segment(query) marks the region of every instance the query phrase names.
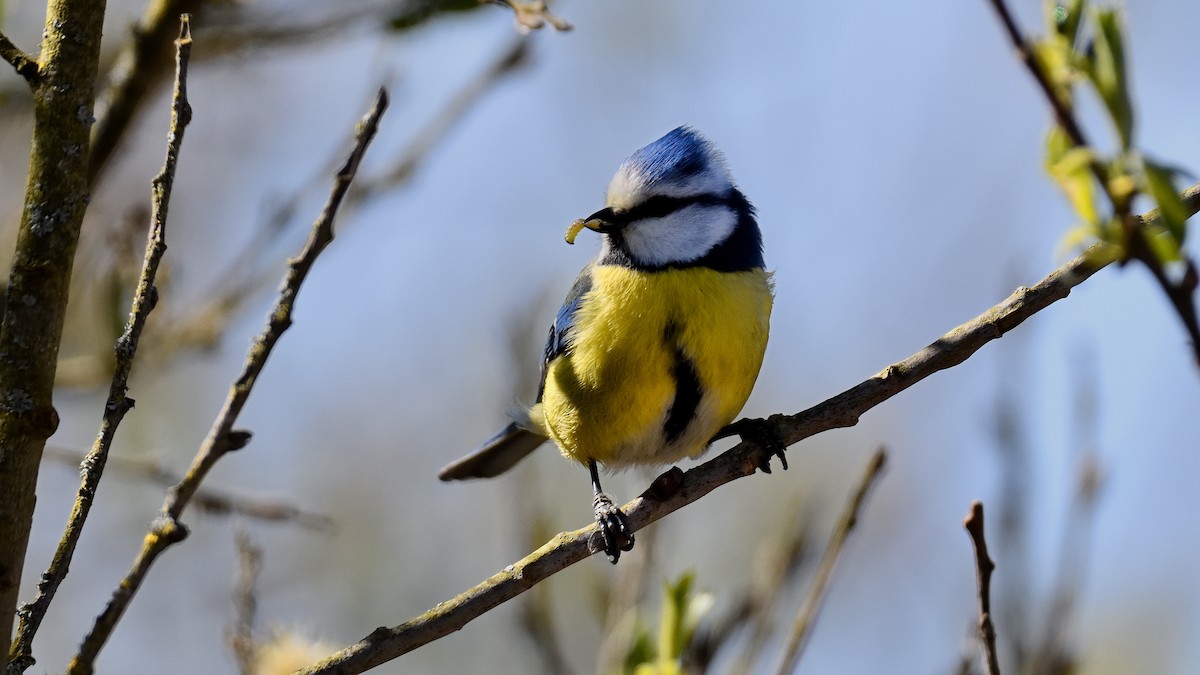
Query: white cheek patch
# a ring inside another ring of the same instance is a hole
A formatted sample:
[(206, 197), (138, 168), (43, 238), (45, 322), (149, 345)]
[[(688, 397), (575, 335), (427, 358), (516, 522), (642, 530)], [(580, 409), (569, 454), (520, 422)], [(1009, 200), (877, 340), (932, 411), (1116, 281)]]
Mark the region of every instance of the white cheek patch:
[(639, 263), (651, 266), (660, 266), (697, 260), (727, 239), (737, 225), (737, 214), (727, 206), (694, 204), (678, 210), (664, 217), (638, 220), (626, 227), (622, 233), (625, 244), (632, 258)]

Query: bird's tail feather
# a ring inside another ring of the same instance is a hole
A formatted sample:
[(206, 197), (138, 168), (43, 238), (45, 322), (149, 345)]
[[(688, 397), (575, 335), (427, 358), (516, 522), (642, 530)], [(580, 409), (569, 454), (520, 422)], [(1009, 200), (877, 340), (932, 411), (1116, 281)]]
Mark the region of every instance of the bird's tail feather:
[(444, 481), (494, 477), (506, 471), (549, 439), (512, 423), (490, 439), (474, 452), (446, 466), (439, 471), (438, 477)]

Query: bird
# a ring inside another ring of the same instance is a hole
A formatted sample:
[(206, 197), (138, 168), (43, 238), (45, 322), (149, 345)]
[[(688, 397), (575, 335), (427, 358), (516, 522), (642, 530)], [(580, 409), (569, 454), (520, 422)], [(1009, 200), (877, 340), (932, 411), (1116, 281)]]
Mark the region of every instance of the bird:
[(682, 125), (631, 154), (618, 168), (607, 189), (605, 206), (567, 228), (568, 244), (585, 228), (601, 234), (600, 252), (578, 275), (549, 330), (535, 403), (510, 413), (513, 421), (474, 452), (439, 471), (441, 481), (495, 477), (550, 440), (564, 456), (590, 469), (594, 511), (603, 550), (612, 564), (633, 547), (634, 537), (626, 516), (601, 487), (598, 464), (611, 472), (638, 466), (660, 466), (701, 455), (715, 438), (737, 435), (757, 441), (767, 452), (759, 467), (769, 473), (772, 454), (787, 468), (782, 442), (764, 419), (745, 419), (734, 424), (752, 390), (764, 359), (774, 295), (772, 274), (765, 268), (762, 237), (754, 208), (735, 183), (722, 153), (700, 131)]

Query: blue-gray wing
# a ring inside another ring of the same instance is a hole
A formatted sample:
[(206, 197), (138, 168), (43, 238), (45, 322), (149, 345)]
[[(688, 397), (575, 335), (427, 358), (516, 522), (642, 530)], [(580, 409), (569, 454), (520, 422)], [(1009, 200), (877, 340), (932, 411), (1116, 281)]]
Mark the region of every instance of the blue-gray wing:
[[(509, 425), (471, 454), (448, 465), (439, 472), (439, 478), (444, 481), (492, 477), (509, 469), (548, 439), (529, 428), (528, 420), (523, 424), (519, 421)], [(571, 288), (550, 329), (543, 360), (537, 402), (541, 402), (549, 363), (572, 350), (572, 329), (577, 312), (583, 297), (592, 287), (591, 264), (581, 272)]]
[(569, 353), (572, 347), (572, 331), (576, 314), (584, 296), (592, 287), (592, 263), (584, 268), (576, 279), (556, 317), (550, 329), (544, 353), (536, 402), (541, 402), (545, 386), (545, 381), (549, 365), (557, 357)]

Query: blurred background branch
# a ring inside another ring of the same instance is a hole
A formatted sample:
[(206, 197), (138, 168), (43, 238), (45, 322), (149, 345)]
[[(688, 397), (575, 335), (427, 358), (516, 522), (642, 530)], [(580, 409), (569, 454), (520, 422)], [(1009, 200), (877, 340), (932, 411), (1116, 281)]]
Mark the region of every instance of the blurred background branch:
[(263, 552), (261, 547), (243, 529), (238, 528), (235, 533), (235, 539), (238, 563), (233, 596), (235, 613), (233, 625), (229, 633), (228, 640), (238, 667), (239, 675), (261, 675), (255, 672), (256, 643), (255, 632), (258, 610), (258, 600), (256, 586), (261, 569)]
[[(188, 352), (213, 349), (227, 331), (229, 324), (238, 319), (249, 304), (261, 295), (274, 277), (274, 268), (266, 265), (283, 236), (292, 231), (300, 205), (336, 166), (337, 157), (331, 157), (319, 171), (287, 197), (271, 208), (254, 235), (214, 278), (214, 283), (179, 310), (168, 310), (155, 320), (153, 340), (138, 361), (140, 368), (150, 371)], [(372, 199), (402, 188), (414, 177), (426, 158), (442, 144), (489, 92), (529, 62), (531, 45), (526, 37), (515, 39), (447, 101), (413, 137), (388, 165), (359, 178), (351, 188), (341, 208), (348, 225), (352, 224), (354, 211)], [(111, 354), (106, 351), (75, 355), (65, 360), (58, 378), (58, 386), (68, 388), (89, 388), (95, 386), (111, 365)]]
[(868, 492), (881, 476), (886, 463), (886, 451), (881, 447), (872, 456), (859, 482), (851, 494), (832, 533), (813, 580), (794, 620), (784, 646), (783, 660), (777, 672), (781, 675), (786, 675), (795, 671), (809, 639), (832, 579), (833, 572), (850, 533), (858, 521)]
[[(192, 503), (197, 510), (207, 514), (221, 516), (239, 516), (252, 520), (296, 525), (304, 529), (329, 534), (335, 533), (337, 526), (329, 515), (311, 511), (288, 501), (261, 497), (240, 495), (207, 486), (197, 489)], [(165, 488), (177, 484), (181, 477), (160, 463), (148, 458), (135, 458), (112, 456), (107, 459), (107, 470), (117, 477), (142, 481)], [(47, 446), (45, 453), (46, 459), (71, 467), (79, 467), (86, 455), (69, 449)]]
[(108, 604), (95, 622), (69, 667), (73, 675), (93, 672), (95, 660), (141, 585), (153, 562), (170, 546), (185, 539), (188, 532), (179, 519), (214, 464), (229, 452), (241, 449), (250, 439), (250, 433), (233, 428), (268, 358), (281, 336), (291, 325), (295, 299), (317, 258), (334, 239), (333, 222), (342, 201), (352, 182), (368, 146), (378, 130), (379, 121), (388, 105), (387, 92), (381, 88), (373, 105), (357, 126), (354, 147), (335, 177), (329, 198), (313, 224), (308, 242), (297, 256), (290, 260), (280, 294), (268, 317), (268, 323), (252, 344), (242, 372), (231, 387), (225, 402), (185, 476), (169, 489), (159, 517), (152, 526), (130, 571), (115, 590)]

